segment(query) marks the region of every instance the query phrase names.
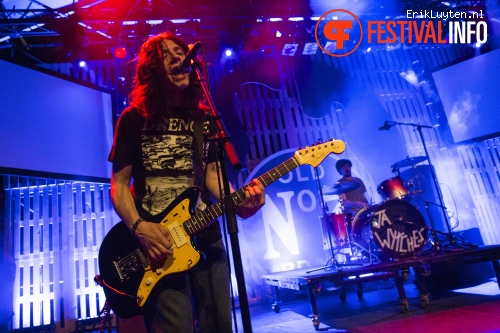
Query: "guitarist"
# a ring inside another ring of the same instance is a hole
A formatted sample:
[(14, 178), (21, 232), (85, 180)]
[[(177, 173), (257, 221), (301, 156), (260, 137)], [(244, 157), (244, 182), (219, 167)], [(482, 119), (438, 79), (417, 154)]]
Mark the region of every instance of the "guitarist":
[[(220, 201), (219, 176), (213, 145), (203, 143), (206, 107), (202, 105), (203, 94), (199, 85), (194, 84), (196, 72), (184, 73), (179, 66), (189, 49), (186, 43), (172, 33), (163, 33), (149, 38), (142, 46), (138, 57), (133, 90), (130, 95), (130, 106), (123, 111), (117, 123), (113, 146), (108, 159), (114, 164), (111, 182), (112, 200), (115, 210), (139, 242), (151, 261), (162, 260), (173, 253), (173, 243), (166, 228), (158, 223), (149, 222), (153, 216), (163, 211), (177, 196), (189, 187), (198, 186), (202, 188), (197, 208), (201, 209), (209, 203), (209, 194)], [(193, 333), (197, 322), (197, 332), (214, 333), (232, 333), (228, 262), (218, 222), (214, 222), (195, 236), (196, 247), (206, 255), (206, 260), (195, 268), (186, 272), (165, 277), (155, 288), (142, 309), (148, 332)], [(236, 207), (236, 213), (243, 218), (251, 217), (264, 205), (265, 193), (263, 185), (255, 179), (245, 190), (245, 200)]]

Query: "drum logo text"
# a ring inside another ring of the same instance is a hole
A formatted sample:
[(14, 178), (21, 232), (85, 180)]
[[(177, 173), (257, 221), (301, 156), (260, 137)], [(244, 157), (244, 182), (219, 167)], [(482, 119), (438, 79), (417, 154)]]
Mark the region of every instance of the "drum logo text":
[[(424, 226), (418, 229), (412, 228), (414, 230), (409, 230), (406, 228), (399, 230), (397, 223), (393, 223), (387, 215), (385, 209), (374, 212), (374, 217), (372, 221), (373, 233), (379, 244), (382, 248), (386, 248), (399, 253), (412, 253), (421, 248), (425, 241), (424, 233), (425, 229)], [(405, 226), (418, 225), (410, 221), (405, 221)]]

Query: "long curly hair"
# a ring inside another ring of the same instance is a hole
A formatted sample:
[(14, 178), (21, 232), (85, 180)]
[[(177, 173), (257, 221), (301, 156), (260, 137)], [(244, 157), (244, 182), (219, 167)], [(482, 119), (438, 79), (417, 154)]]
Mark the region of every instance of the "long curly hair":
[(186, 54), (189, 48), (184, 41), (170, 32), (166, 32), (149, 38), (141, 47), (137, 60), (136, 71), (133, 90), (130, 94), (130, 105), (138, 110), (145, 118), (149, 122), (156, 123), (166, 117), (201, 117), (199, 104), (203, 101), (203, 95), (201, 87), (196, 82), (196, 74), (194, 70), (190, 74), (190, 82), (188, 87), (181, 91), (182, 114), (176, 113), (177, 108), (172, 107), (169, 97), (171, 95), (168, 84), (167, 73), (164, 68), (162, 42), (164, 40), (171, 40), (181, 47)]

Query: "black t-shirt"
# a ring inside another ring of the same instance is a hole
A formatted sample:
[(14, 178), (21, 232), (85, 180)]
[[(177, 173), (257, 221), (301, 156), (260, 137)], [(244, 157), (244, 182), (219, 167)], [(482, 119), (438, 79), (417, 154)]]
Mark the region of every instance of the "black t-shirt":
[[(136, 205), (141, 216), (147, 218), (144, 214), (156, 215), (160, 213), (178, 196), (188, 188), (196, 185), (204, 188), (201, 183), (202, 179), (203, 165), (200, 152), (203, 148), (202, 135), (195, 135), (195, 131), (202, 131), (204, 125), (202, 120), (175, 118), (169, 118), (150, 126), (136, 109), (130, 107), (123, 111), (117, 123), (113, 146), (109, 156), (109, 161), (122, 166), (127, 165), (132, 165), (132, 191)], [(213, 223), (210, 229), (218, 229), (218, 223)], [(209, 204), (204, 195), (204, 204)]]

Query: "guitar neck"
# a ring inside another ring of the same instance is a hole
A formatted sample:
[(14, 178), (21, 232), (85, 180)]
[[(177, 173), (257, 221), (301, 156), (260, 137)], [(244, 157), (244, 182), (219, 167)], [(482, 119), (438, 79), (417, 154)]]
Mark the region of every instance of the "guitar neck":
[[(223, 202), (221, 201), (194, 215), (183, 223), (186, 232), (191, 235), (195, 234), (205, 228), (217, 218), (222, 215), (224, 211), (223, 206)], [(263, 186), (267, 186), (274, 182), (300, 165), (294, 156), (266, 173), (258, 177), (257, 178)], [(247, 185), (232, 193), (230, 197), (235, 207), (236, 206), (245, 200), (245, 188), (249, 185)]]
[[(345, 143), (339, 140), (331, 140), (331, 141), (297, 150), (294, 156), (257, 178), (263, 186), (267, 186), (299, 166), (303, 164), (307, 164), (314, 167), (318, 166), (330, 153), (341, 154), (345, 149)], [(205, 210), (194, 215), (183, 223), (185, 229), (188, 234), (192, 235), (200, 231), (212, 223), (215, 219), (223, 214), (224, 210), (222, 200)], [(245, 197), (245, 189), (247, 185), (230, 195), (232, 202), (235, 206), (244, 201)]]

